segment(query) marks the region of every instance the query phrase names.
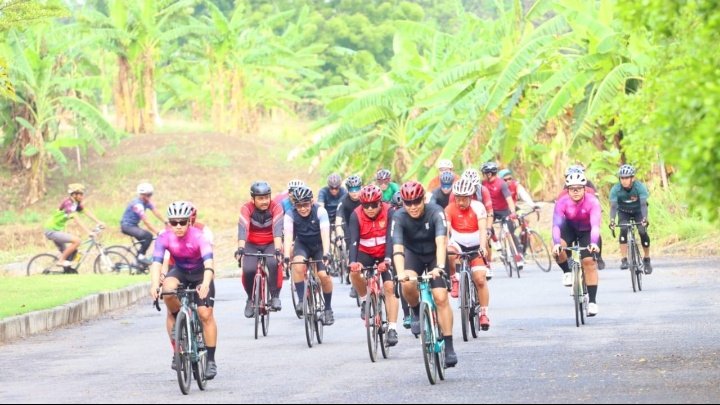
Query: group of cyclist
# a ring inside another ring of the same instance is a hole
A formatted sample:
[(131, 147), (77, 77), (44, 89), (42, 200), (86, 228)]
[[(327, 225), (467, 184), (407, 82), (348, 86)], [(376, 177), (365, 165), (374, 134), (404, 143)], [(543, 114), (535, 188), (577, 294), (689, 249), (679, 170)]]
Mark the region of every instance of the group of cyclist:
[[(339, 174), (331, 174), (315, 201), (313, 190), (300, 180), (290, 180), (286, 191), (273, 197), (271, 186), (266, 181), (255, 181), (250, 188), (250, 200), (241, 207), (238, 226), (236, 258), (242, 269), (242, 282), (248, 297), (244, 313), (247, 318), (254, 315), (250, 299), (257, 258), (246, 253), (262, 253), (273, 255), (268, 260), (271, 310), (281, 311), (280, 293), (284, 269), (291, 271), (292, 287), (296, 289), (299, 301), (294, 310), (301, 314), (308, 260), (318, 261), (317, 273), (324, 297), (325, 310), (321, 320), (325, 326), (334, 324), (332, 304), (333, 281), (326, 268), (331, 252), (331, 232), (344, 240), (348, 249), (349, 279), (362, 302), (368, 294), (360, 271), (375, 269), (380, 273), (387, 302), (388, 345), (398, 344), (397, 323), (401, 301), (405, 317), (402, 323), (416, 335), (420, 334), (418, 276), (427, 273), (434, 276), (430, 283), (445, 346), (445, 367), (454, 367), (458, 361), (453, 345), (453, 315), (447, 294), (457, 298), (457, 252), (477, 252), (470, 265), (479, 305), (475, 310), (482, 330), (488, 330), (490, 325), (488, 313), (491, 252), (489, 241), (495, 220), (508, 221), (517, 247), (521, 246), (513, 231), (517, 197), (536, 208), (528, 193), (514, 180), (510, 169), (500, 170), (494, 161), (483, 164), (480, 172), (471, 168), (456, 176), (451, 160), (442, 160), (438, 163), (439, 175), (430, 182), (430, 193), (417, 181), (409, 181), (399, 186), (391, 180), (391, 171), (380, 169), (375, 176), (376, 184), (364, 184), (359, 176), (351, 175), (343, 182)], [(137, 196), (128, 205), (121, 220), (121, 231), (141, 242), (137, 260), (151, 263), (151, 296), (157, 300), (160, 289), (173, 290), (180, 284), (198, 286), (196, 299), (208, 349), (207, 378), (212, 379), (217, 373), (215, 358), (217, 328), (213, 314), (215, 290), (212, 234), (196, 221), (197, 209), (188, 201), (176, 201), (168, 206), (165, 218), (152, 203), (153, 187), (148, 182), (137, 186)], [(581, 166), (572, 166), (566, 171), (563, 190), (555, 205), (552, 230), (553, 252), (563, 273), (563, 286), (571, 286), (572, 279), (564, 247), (575, 242), (589, 248), (580, 254), (588, 287), (590, 317), (598, 313), (596, 255), (600, 253), (600, 203)], [(631, 217), (638, 223), (645, 255), (643, 268), (648, 275), (652, 272), (649, 255), (647, 188), (634, 178), (635, 169), (623, 164), (618, 173), (620, 180), (611, 190), (611, 228), (615, 227), (615, 214), (620, 215), (622, 268), (627, 268), (627, 229), (623, 224)], [(87, 231), (74, 213), (81, 212), (103, 225), (82, 203), (85, 190), (82, 184), (70, 184), (67, 197), (46, 225), (46, 235), (62, 251), (57, 264), (66, 267), (80, 239), (63, 231), (65, 224), (72, 217)], [(180, 305), (177, 297), (169, 295), (163, 297), (168, 309), (166, 325), (174, 351), (173, 328)], [(166, 225), (164, 229), (155, 228), (144, 213), (149, 210)], [(156, 234), (157, 238), (151, 260), (145, 256)], [(401, 299), (395, 299), (395, 280), (400, 283)], [(519, 255), (513, 259), (522, 267), (523, 258)], [(141, 220), (148, 230), (138, 227)], [(361, 319), (365, 316), (362, 304)]]

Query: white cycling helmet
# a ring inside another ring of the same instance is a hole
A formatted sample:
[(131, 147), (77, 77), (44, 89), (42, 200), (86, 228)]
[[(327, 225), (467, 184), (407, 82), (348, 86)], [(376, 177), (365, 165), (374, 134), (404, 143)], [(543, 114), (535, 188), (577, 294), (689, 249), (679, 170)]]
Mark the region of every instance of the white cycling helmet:
[(576, 173), (570, 173), (565, 179), (565, 184), (567, 187), (574, 186), (585, 186), (587, 182), (587, 180), (584, 174), (585, 173), (578, 172), (574, 172)]
[(152, 194), (154, 190), (152, 185), (149, 183), (140, 183), (137, 187), (137, 194)]
[(456, 196), (470, 196), (474, 195), (476, 190), (476, 186), (472, 180), (468, 178), (462, 178), (455, 182), (452, 187), (453, 191)]
[(306, 186), (304, 181), (298, 179), (294, 179), (290, 181), (289, 180), (287, 187), (289, 192), (291, 192), (295, 189), (299, 187), (304, 187)]
[(440, 159), (437, 164), (437, 168), (440, 169), (453, 169), (454, 167), (453, 162), (448, 159)]
[(186, 219), (190, 218), (193, 212), (193, 206), (190, 202), (184, 201), (175, 201), (168, 206), (166, 214), (168, 219)]
[(480, 176), (479, 171), (473, 168), (469, 168), (464, 171), (461, 177), (469, 180), (474, 184), (472, 185), (476, 185), (480, 184)]

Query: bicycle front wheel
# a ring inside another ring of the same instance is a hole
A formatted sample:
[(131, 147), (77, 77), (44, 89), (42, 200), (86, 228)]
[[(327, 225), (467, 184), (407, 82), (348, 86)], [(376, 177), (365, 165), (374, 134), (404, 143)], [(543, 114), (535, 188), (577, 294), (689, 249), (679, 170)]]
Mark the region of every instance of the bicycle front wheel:
[(27, 276), (31, 276), (41, 274), (45, 274), (62, 273), (62, 267), (56, 267), (57, 256), (48, 253), (44, 253), (34, 256), (29, 262), (26, 271)]
[(365, 305), (365, 321), (368, 349), (371, 362), (375, 362), (377, 358), (378, 340), (377, 309), (377, 296), (373, 293), (369, 293), (364, 305)]
[(466, 343), (469, 339), (469, 333), (471, 318), (471, 301), (469, 285), (469, 275), (463, 270), (460, 274), (460, 287), (459, 285), (460, 299), (461, 321), (463, 339)]
[(636, 269), (635, 274), (636, 282), (638, 291), (642, 291), (642, 280), (644, 272), (644, 265), (641, 258), (639, 249), (637, 244), (633, 242), (633, 246), (635, 266)]
[(186, 395), (189, 393), (192, 376), (191, 361), (192, 352), (190, 338), (189, 321), (185, 312), (181, 311), (177, 317), (175, 327), (175, 363), (178, 381), (181, 392)]
[(261, 323), (263, 336), (267, 336), (269, 331), (270, 319), (271, 312), (269, 309), (268, 300), (269, 282), (267, 277), (263, 277), (262, 288), (261, 300), (262, 304), (261, 319)]
[(422, 301), (420, 308), (420, 318), (419, 318), (421, 329), (421, 341), (423, 353), (424, 364), (428, 379), (431, 385), (436, 384), (437, 378), (437, 359), (435, 347), (436, 340), (434, 324), (432, 316), (432, 313), (428, 304)]
[(637, 273), (641, 271), (639, 264), (638, 258), (636, 255), (636, 245), (631, 241), (629, 249), (629, 255), (630, 253), (629, 262), (630, 266), (629, 267), (630, 273), (633, 292), (637, 292), (638, 290), (637, 277)]
[(535, 262), (542, 271), (547, 272), (551, 271), (552, 259), (549, 250), (547, 246), (539, 234), (535, 230), (531, 230), (527, 233), (526, 250), (532, 257)]
[(315, 308), (315, 314), (314, 318), (315, 324), (315, 333), (318, 344), (322, 344), (323, 340), (324, 320), (324, 311), (325, 307), (322, 290), (320, 285), (315, 284), (313, 289), (315, 296), (314, 300)]
[(262, 294), (262, 278), (260, 274), (256, 274), (254, 278), (253, 287), (253, 295), (254, 329), (254, 337), (257, 341), (260, 327), (261, 310), (262, 300), (261, 302)]
[(207, 366), (207, 352), (205, 348), (204, 336), (201, 322), (193, 322), (194, 328), (193, 334), (194, 338), (197, 343), (197, 349), (198, 353), (196, 362), (193, 362), (193, 374), (200, 390), (205, 390), (207, 385), (207, 379), (205, 375), (205, 371)]
[[(580, 284), (580, 280), (579, 273), (578, 269), (574, 268), (573, 271), (573, 283), (572, 287), (575, 310), (576, 327), (580, 327), (581, 322), (582, 310), (582, 285)], [(574, 266), (578, 266), (577, 262)]]

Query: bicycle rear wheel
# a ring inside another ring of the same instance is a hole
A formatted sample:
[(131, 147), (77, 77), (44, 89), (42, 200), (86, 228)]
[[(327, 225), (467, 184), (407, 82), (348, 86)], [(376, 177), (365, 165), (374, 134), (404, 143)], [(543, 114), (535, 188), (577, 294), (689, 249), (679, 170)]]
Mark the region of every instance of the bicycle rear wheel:
[(191, 367), (191, 358), (192, 352), (190, 338), (190, 333), (188, 320), (185, 312), (181, 311), (177, 317), (175, 327), (175, 362), (178, 381), (181, 392), (186, 395), (189, 393), (191, 381), (193, 377)]
[(306, 291), (305, 298), (303, 301), (303, 315), (304, 319), (306, 340), (309, 347), (312, 348), (315, 331), (315, 315), (316, 317), (314, 299), (312, 291), (312, 286), (308, 284), (306, 287)]
[(527, 234), (526, 249), (531, 254), (533, 259), (540, 269), (545, 272), (550, 272), (552, 264), (552, 259), (547, 246), (543, 240), (537, 232), (531, 229)]
[(377, 358), (378, 341), (377, 310), (377, 298), (374, 293), (370, 292), (365, 302), (365, 320), (367, 343), (371, 362), (375, 362)]
[(460, 277), (460, 303), (461, 317), (462, 335), (465, 342), (469, 340), (468, 336), (471, 328), (471, 307), (470, 309), (471, 301), (469, 286), (469, 276), (464, 270), (459, 273)]
[(93, 265), (93, 271), (97, 274), (109, 274), (111, 273), (120, 274), (122, 270), (129, 270), (130, 266), (125, 256), (117, 251), (109, 251), (108, 249), (104, 249), (104, 253), (101, 252), (96, 258)]
[(52, 274), (56, 273), (59, 274), (63, 272), (62, 267), (57, 267), (55, 264), (57, 260), (57, 256), (48, 253), (45, 253), (34, 256), (29, 262), (26, 271), (27, 276), (31, 276), (41, 274)]
[(429, 382), (433, 385), (436, 384), (438, 367), (437, 369), (438, 356), (436, 356), (435, 347), (436, 340), (435, 331), (433, 323), (432, 313), (428, 304), (424, 302), (421, 302), (420, 310), (421, 340), (425, 368)]
[(253, 285), (253, 297), (254, 323), (254, 337), (257, 341), (259, 332), (261, 318), (262, 292), (262, 278), (260, 274), (256, 274), (254, 278)]

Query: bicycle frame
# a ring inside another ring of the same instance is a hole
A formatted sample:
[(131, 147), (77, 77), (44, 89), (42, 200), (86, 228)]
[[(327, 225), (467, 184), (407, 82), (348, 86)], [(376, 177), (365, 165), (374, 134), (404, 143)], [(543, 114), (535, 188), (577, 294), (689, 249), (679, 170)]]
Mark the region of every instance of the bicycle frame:
[(493, 224), (500, 224), (500, 230), (498, 236), (498, 242), (500, 245), (500, 257), (506, 269), (508, 276), (512, 278), (513, 272), (514, 271), (517, 277), (520, 277), (519, 269), (516, 261), (515, 260), (515, 256), (517, 253), (517, 247), (509, 230), (508, 221), (506, 218), (494, 221)]
[(271, 308), (268, 303), (268, 290), (269, 270), (267, 266), (267, 258), (273, 258), (274, 254), (256, 253), (245, 253), (245, 256), (258, 257), (256, 271), (253, 281), (253, 295), (251, 298), (254, 308), (255, 327), (254, 332), (255, 339), (258, 339), (258, 334), (259, 326), (262, 325), (262, 330), (263, 336), (267, 336), (269, 328)]
[(417, 281), (417, 287), (420, 293), (420, 309), (421, 341), (426, 372), (430, 383), (435, 385), (438, 375), (442, 381), (445, 376), (445, 357), (444, 353), (445, 343), (438, 322), (437, 307), (433, 297), (430, 285), (430, 280), (434, 277), (428, 273), (417, 277), (410, 277), (405, 279), (409, 281)]

